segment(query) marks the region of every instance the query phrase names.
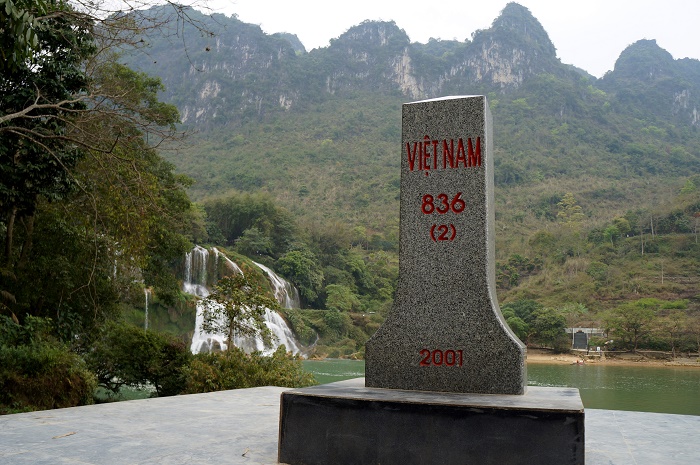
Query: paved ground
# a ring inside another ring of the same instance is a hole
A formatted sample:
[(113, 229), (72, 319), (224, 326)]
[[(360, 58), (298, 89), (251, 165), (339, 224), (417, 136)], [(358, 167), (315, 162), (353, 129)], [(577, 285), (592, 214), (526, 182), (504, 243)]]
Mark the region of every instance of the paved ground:
[[(284, 388), (264, 387), (250, 389), (132, 401), (12, 415), (0, 416), (0, 464), (140, 464), (276, 464), (278, 431), (279, 397)], [(697, 437), (700, 426), (700, 416), (693, 416), (586, 409), (586, 465), (700, 465), (700, 448)]]

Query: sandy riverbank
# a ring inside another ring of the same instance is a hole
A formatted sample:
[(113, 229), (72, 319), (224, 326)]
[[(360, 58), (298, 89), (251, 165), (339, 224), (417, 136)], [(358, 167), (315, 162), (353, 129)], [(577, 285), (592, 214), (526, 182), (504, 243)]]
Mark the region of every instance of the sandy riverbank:
[(637, 366), (690, 366), (700, 368), (700, 363), (698, 358), (678, 358), (671, 360), (656, 359), (637, 354), (625, 353), (609, 354), (604, 357), (591, 356), (587, 357), (582, 357), (578, 355), (568, 353), (562, 354), (554, 354), (553, 352), (540, 349), (528, 349), (527, 358), (527, 363), (568, 364), (574, 364), (582, 362), (586, 364), (626, 365)]

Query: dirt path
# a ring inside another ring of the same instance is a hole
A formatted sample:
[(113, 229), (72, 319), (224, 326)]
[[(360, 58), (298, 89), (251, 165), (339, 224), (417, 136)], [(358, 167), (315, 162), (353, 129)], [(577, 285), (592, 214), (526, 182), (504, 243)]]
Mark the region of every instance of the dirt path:
[(644, 366), (690, 366), (700, 368), (700, 363), (698, 358), (678, 358), (673, 361), (649, 358), (642, 355), (629, 353), (609, 354), (603, 358), (594, 356), (594, 352), (590, 353), (589, 357), (583, 357), (569, 353), (559, 354), (555, 354), (550, 351), (539, 349), (528, 349), (527, 358), (527, 363), (568, 364), (574, 364), (578, 363), (591, 364)]

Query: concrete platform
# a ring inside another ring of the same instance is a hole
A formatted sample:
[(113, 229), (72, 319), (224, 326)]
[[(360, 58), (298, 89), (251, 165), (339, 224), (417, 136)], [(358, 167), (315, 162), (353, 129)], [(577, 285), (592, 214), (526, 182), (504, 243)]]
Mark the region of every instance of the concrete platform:
[[(67, 464), (76, 465), (99, 464), (244, 464), (267, 465), (276, 464), (280, 395), (286, 388), (262, 387), (248, 389), (124, 402), (46, 411), (0, 416), (0, 464)], [(697, 443), (697, 432), (700, 428), (700, 416), (696, 416), (586, 409), (586, 465), (697, 465), (700, 461), (700, 447)]]

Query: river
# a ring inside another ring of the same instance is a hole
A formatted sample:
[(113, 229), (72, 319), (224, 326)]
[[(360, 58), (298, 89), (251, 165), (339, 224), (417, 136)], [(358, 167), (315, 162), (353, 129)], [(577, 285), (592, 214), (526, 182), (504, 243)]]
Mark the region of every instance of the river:
[[(700, 415), (700, 369), (691, 367), (644, 367), (594, 364), (580, 365), (561, 365), (537, 363), (528, 365), (528, 384), (536, 386), (578, 387), (585, 408), (639, 411), (695, 415)], [(303, 361), (305, 369), (312, 372), (320, 384), (364, 376), (364, 361), (327, 359)]]

